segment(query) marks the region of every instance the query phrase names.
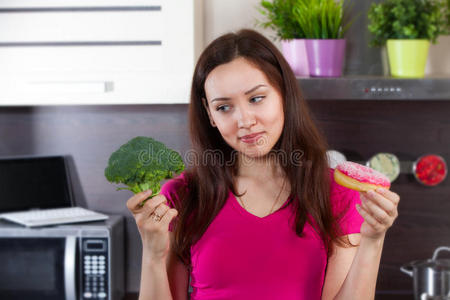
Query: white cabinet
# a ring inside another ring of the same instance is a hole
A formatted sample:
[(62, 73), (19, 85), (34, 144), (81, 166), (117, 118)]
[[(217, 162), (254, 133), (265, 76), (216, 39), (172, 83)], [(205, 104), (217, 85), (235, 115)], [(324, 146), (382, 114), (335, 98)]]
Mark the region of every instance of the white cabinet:
[(181, 103), (188, 103), (193, 70), (198, 56), (203, 48), (202, 0), (7, 0), (1, 0), (0, 5), (0, 105), (48, 105)]

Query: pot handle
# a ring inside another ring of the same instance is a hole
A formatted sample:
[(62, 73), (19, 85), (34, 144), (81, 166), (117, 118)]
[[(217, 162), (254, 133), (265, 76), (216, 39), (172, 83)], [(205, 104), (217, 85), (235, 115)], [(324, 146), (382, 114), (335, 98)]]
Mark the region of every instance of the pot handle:
[(433, 255), (432, 260), (436, 260), (437, 257), (439, 252), (443, 250), (448, 251), (450, 252), (450, 247), (440, 246), (442, 247), (439, 247), (435, 250)]
[(400, 269), (402, 272), (410, 276), (411, 277), (413, 277), (413, 273), (412, 269), (413, 269), (411, 265), (409, 264), (408, 264), (401, 266)]

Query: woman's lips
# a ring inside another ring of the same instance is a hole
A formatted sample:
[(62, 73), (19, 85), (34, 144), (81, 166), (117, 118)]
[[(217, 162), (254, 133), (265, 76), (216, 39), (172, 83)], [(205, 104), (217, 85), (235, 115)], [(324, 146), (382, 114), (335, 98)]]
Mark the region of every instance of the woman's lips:
[(241, 136), (241, 140), (245, 143), (255, 143), (261, 136), (263, 132), (259, 133), (258, 133), (242, 137)]

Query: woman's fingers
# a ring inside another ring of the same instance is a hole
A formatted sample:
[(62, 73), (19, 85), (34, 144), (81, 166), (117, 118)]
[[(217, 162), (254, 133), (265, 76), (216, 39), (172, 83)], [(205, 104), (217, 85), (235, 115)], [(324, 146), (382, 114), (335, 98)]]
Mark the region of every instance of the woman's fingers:
[(388, 214), (381, 208), (375, 203), (372, 202), (363, 195), (361, 197), (361, 202), (364, 209), (378, 222), (385, 225), (390, 225), (390, 218)]
[(374, 228), (379, 228), (380, 224), (379, 223), (368, 211), (364, 206), (361, 206), (357, 205), (357, 209), (358, 211), (367, 223), (368, 223)]
[(127, 202), (127, 207), (133, 215), (139, 228), (143, 226), (150, 221), (154, 222), (156, 220), (150, 220), (150, 217), (154, 212), (162, 218), (167, 212), (171, 208), (165, 204), (167, 204), (167, 200), (165, 196), (160, 194), (155, 196), (147, 200), (142, 206), (142, 202), (148, 198), (153, 193), (149, 190), (147, 191), (141, 192), (131, 197)]
[(160, 221), (162, 226), (164, 226), (164, 228), (168, 228), (168, 226), (171, 221), (178, 213), (179, 212), (175, 209), (168, 209)]
[(400, 200), (400, 196), (396, 193), (389, 190), (387, 189), (379, 188), (375, 190), (376, 192), (377, 193), (383, 196), (394, 204), (394, 205), (398, 205), (398, 204)]
[(365, 222), (362, 224), (361, 233), (365, 236), (373, 238), (379, 238), (383, 236), (389, 227), (391, 227), (398, 215), (397, 205), (400, 199), (397, 194), (386, 190), (379, 190), (375, 191), (371, 191), (360, 193), (361, 205), (357, 204), (356, 207), (360, 215), (364, 218)]
[(131, 197), (127, 202), (127, 207), (132, 213), (142, 240), (143, 252), (148, 253), (148, 257), (158, 260), (164, 260), (170, 250), (170, 246), (169, 223), (178, 213), (175, 209), (171, 209), (167, 204), (167, 199), (164, 195), (160, 194), (155, 195), (149, 199), (151, 191), (139, 193)]
[(142, 208), (141, 203), (146, 199), (152, 194), (152, 191), (151, 190), (147, 190), (136, 194), (130, 198), (129, 199), (126, 204), (128, 209), (134, 214), (138, 213), (141, 209)]
[(169, 208), (166, 204), (165, 206), (166, 200), (166, 199), (164, 195), (158, 195), (147, 201), (140, 211), (136, 214), (135, 215), (136, 222), (139, 227), (143, 227), (145, 223), (151, 222), (155, 222), (157, 220), (155, 220), (150, 216), (156, 212), (161, 218), (166, 212)]
[[(361, 193), (361, 198), (363, 197), (374, 203), (379, 207), (385, 211), (389, 216), (394, 217), (396, 216), (397, 210), (397, 203), (394, 203), (393, 200), (387, 199), (385, 195), (379, 192), (371, 191), (367, 191), (369, 192)], [(390, 192), (389, 193), (399, 196), (397, 194)], [(390, 195), (388, 196), (392, 197), (394, 196)]]
[(155, 214), (162, 217), (162, 215), (163, 217), (165, 213), (166, 214), (169, 209), (170, 211), (170, 207), (168, 206), (163, 202), (164, 203), (162, 203), (158, 206), (156, 208), (154, 212), (154, 214)]
[(146, 201), (144, 205), (140, 210), (139, 213), (141, 213), (145, 215), (149, 215), (154, 212), (159, 205), (166, 202), (166, 199), (164, 195), (158, 195)]

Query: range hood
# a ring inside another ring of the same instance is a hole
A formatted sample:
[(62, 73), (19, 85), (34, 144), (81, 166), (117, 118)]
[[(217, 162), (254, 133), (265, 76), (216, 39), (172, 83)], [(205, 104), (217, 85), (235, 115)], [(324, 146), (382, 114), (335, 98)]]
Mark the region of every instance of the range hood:
[(446, 77), (435, 77), (416, 79), (400, 79), (382, 76), (373, 76), (353, 75), (333, 78), (296, 78), (306, 100), (450, 100), (450, 78)]

